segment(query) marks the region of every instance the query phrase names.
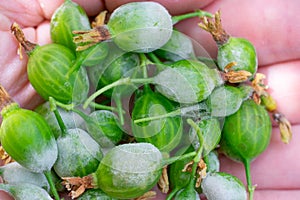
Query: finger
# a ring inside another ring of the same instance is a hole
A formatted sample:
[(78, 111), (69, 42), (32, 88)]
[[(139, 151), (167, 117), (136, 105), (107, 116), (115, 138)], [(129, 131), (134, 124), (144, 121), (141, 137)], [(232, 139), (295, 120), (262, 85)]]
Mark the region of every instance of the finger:
[(266, 83), (269, 87), (268, 92), (273, 96), (277, 103), (278, 111), (282, 112), (287, 118), (289, 120), (294, 124), (300, 124), (300, 102), (299, 104), (300, 96), (300, 85), (298, 84), (299, 80), (300, 68), (300, 60), (296, 61), (292, 61), (283, 63), (279, 63), (274, 65), (269, 66), (261, 67), (259, 71), (266, 75)]
[(31, 26), (35, 26), (37, 25), (44, 20), (41, 7), (40, 7), (39, 3), (35, 0), (30, 0), (24, 1), (20, 0), (17, 0), (13, 1), (9, 1), (11, 2), (4, 1), (0, 1), (0, 9), (3, 15), (10, 19), (11, 21), (19, 23), (22, 26), (26, 26), (24, 27)]
[[(22, 61), (17, 53), (18, 44), (15, 39), (13, 35), (8, 31), (0, 31), (0, 40), (1, 44), (0, 53), (0, 82), (3, 86), (17, 103), (19, 103), (22, 107), (31, 109), (35, 107), (42, 102), (42, 98), (37, 95), (35, 91), (32, 87), (28, 80), (26, 69), (27, 63), (27, 57), (24, 51)], [(25, 35), (28, 40), (35, 42), (36, 38), (36, 31), (32, 28), (23, 29)]]
[(51, 17), (55, 11), (64, 1), (65, 0), (50, 0), (52, 1), (44, 0), (37, 0), (38, 4), (39, 4), (42, 11), (42, 15), (44, 19), (49, 19), (47, 20), (51, 19)]
[[(165, 7), (166, 7), (170, 14), (175, 15), (182, 14), (187, 12), (191, 12), (195, 10), (195, 9), (202, 8), (214, 1), (212, 0), (204, 0), (200, 1), (194, 0), (179, 0), (175, 1), (169, 0), (155, 0), (155, 2), (157, 2), (161, 4)], [(136, 2), (133, 0), (117, 0), (113, 1), (109, 0), (104, 0), (107, 8), (110, 12), (117, 8), (117, 7), (130, 2)]]
[(98, 15), (101, 11), (105, 10), (105, 8), (103, 0), (88, 0), (90, 1), (82, 0), (75, 0), (73, 1), (79, 4), (79, 5), (83, 7), (86, 12), (89, 16), (93, 16)]
[(52, 42), (50, 34), (50, 23), (49, 21), (45, 21), (41, 23), (36, 29), (36, 38), (35, 42), (40, 45), (44, 45)]
[(257, 200), (268, 200), (281, 199), (296, 200), (300, 199), (300, 190), (256, 190), (254, 194), (254, 199)]
[[(300, 37), (300, 26), (296, 25), (296, 21), (299, 21), (300, 17), (297, 13), (300, 6), (300, 1), (262, 1), (258, 0), (250, 1), (227, 0), (223, 1), (215, 1), (204, 9), (213, 13), (220, 9), (222, 21), (224, 28), (230, 35), (237, 37), (243, 37), (249, 39), (257, 49), (259, 65), (265, 65), (299, 58), (300, 52), (299, 46), (300, 44), (300, 40), (295, 39)], [(208, 33), (198, 27), (199, 19), (195, 18), (180, 23), (177, 28), (201, 43), (211, 56), (216, 57), (217, 47), (212, 38)], [(288, 10), (288, 12), (284, 12), (284, 10)]]
[[(280, 134), (278, 128), (274, 128), (270, 144), (266, 150), (251, 163), (252, 184), (257, 185), (257, 189), (294, 189), (300, 189), (300, 171), (298, 170), (300, 167), (299, 157), (300, 147), (298, 144), (300, 140), (300, 134), (294, 134), (290, 144), (283, 144), (280, 139)], [(244, 169), (243, 165), (240, 163), (234, 162), (225, 157), (221, 156), (220, 158), (221, 162), (221, 171), (227, 172), (236, 176), (242, 180), (246, 186), (246, 181)], [(300, 133), (300, 125), (294, 125), (291, 130), (295, 133)]]
[(0, 199), (3, 200), (14, 200), (14, 198), (6, 192), (2, 191), (0, 191)]

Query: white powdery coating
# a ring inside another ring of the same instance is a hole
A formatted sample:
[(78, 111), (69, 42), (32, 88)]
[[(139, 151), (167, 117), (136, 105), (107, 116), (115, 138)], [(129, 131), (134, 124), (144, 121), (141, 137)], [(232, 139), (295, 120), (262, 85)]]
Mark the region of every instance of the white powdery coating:
[(33, 172), (39, 173), (47, 171), (50, 171), (56, 160), (57, 159), (58, 151), (57, 145), (55, 139), (50, 140), (47, 145), (42, 147), (43, 150), (41, 152), (33, 151), (28, 152), (28, 156), (26, 156), (26, 151), (24, 156), (28, 158), (28, 159), (26, 162), (26, 167), (24, 164), (23, 166), (27, 168)]
[(107, 25), (112, 36), (113, 41), (122, 49), (126, 51), (132, 51), (139, 52), (143, 53), (150, 52), (159, 48), (165, 44), (171, 38), (173, 27), (171, 16), (168, 12), (163, 6), (158, 3), (154, 2), (135, 2), (122, 5), (114, 10)]
[(92, 162), (96, 162), (96, 158), (99, 162), (102, 157), (102, 153), (99, 144), (87, 133), (84, 130), (77, 128), (73, 129), (69, 129), (66, 135), (57, 139), (58, 149), (59, 153), (58, 154), (58, 158), (54, 165), (54, 169), (57, 174), (61, 177), (71, 176), (75, 176), (75, 174), (80, 172), (84, 167), (88, 165)]
[(5, 187), (0, 187), (0, 190), (4, 190), (11, 194), (14, 198), (16, 200), (53, 200), (47, 192), (43, 189), (35, 185), (27, 183), (23, 183), (19, 184), (12, 185), (8, 184), (3, 186)]
[(242, 184), (237, 182), (232, 176), (228, 175), (224, 176), (217, 173), (212, 173), (214, 174), (210, 174), (205, 178), (204, 178), (202, 183), (201, 184), (202, 189), (208, 200), (247, 200), (247, 194), (245, 189), (242, 185)]
[[(36, 111), (45, 118), (50, 127), (54, 133), (54, 135), (59, 135), (61, 134), (61, 130), (58, 123), (54, 113), (51, 111), (49, 101), (48, 101), (44, 103), (37, 108)], [(67, 129), (75, 128), (77, 127), (81, 127), (85, 126), (84, 121), (78, 114), (72, 111), (67, 111), (59, 107), (57, 107), (57, 111), (58, 110)], [(80, 110), (88, 114), (89, 112), (90, 114), (90, 109), (88, 108), (84, 110)]]
[(132, 144), (126, 144), (115, 147), (115, 152), (113, 152), (111, 159), (113, 161), (110, 165), (111, 171), (115, 177), (113, 180), (117, 186), (120, 184), (120, 179), (127, 186), (125, 187), (138, 186), (136, 185), (142, 186), (146, 183), (153, 182), (156, 178), (156, 174), (158, 170), (160, 170), (161, 166), (162, 156), (160, 152), (156, 147), (151, 144), (147, 143), (136, 143)]
[(2, 178), (4, 182), (10, 184), (25, 183), (30, 183), (41, 187), (47, 190), (48, 192), (50, 189), (50, 187), (48, 182), (44, 174), (40, 173), (36, 173), (32, 172), (27, 169), (23, 167), (19, 164), (16, 162), (12, 162), (14, 163), (5, 164), (7, 165), (1, 167), (5, 170), (3, 170)]
[(117, 153), (112, 154), (111, 160), (115, 161), (111, 164), (111, 168), (118, 170), (122, 172), (137, 173), (146, 173), (155, 171), (159, 169), (161, 164), (162, 156), (160, 152), (156, 147), (149, 143), (136, 143), (132, 144), (127, 144), (121, 145), (116, 147)]
[[(158, 86), (157, 90), (162, 90), (164, 95), (178, 102), (185, 103), (193, 103), (198, 102), (198, 97), (197, 95), (198, 91), (195, 91), (193, 86), (190, 83), (190, 81), (175, 69), (171, 68), (167, 68), (154, 77), (154, 82), (159, 85)], [(159, 88), (162, 87), (162, 89)]]
[(168, 42), (157, 51), (164, 51), (165, 56), (168, 60), (175, 61), (186, 59), (194, 58), (195, 57), (195, 53), (193, 47), (192, 40), (186, 35), (178, 31), (174, 30), (173, 29), (172, 35)]
[[(73, 131), (77, 131), (79, 137), (82, 144), (84, 145), (86, 149), (92, 156), (93, 157), (97, 159), (99, 156), (100, 150), (101, 148), (99, 144), (85, 131), (81, 129), (77, 128), (78, 129), (73, 129), (69, 130), (69, 132)], [(100, 161), (100, 157), (98, 160)]]
[(240, 107), (243, 101), (243, 96), (239, 89), (234, 87), (228, 86), (222, 86), (213, 90), (209, 99), (211, 107), (211, 115), (214, 116), (219, 117), (223, 117), (228, 116), (236, 112)]

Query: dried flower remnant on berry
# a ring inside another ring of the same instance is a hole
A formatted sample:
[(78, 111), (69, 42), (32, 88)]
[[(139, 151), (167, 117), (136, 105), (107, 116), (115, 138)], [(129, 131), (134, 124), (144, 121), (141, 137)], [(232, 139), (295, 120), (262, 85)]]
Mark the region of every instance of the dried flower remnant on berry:
[(167, 170), (167, 166), (165, 166), (164, 168), (163, 166), (162, 174), (158, 182), (158, 186), (161, 192), (166, 194), (167, 192), (168, 194), (169, 188), (169, 183)]
[(105, 24), (105, 22), (107, 11), (103, 11), (98, 15), (96, 16), (94, 21), (93, 21), (91, 25), (93, 29), (94, 28), (100, 26), (106, 25)]
[(89, 176), (79, 177), (62, 177), (63, 182), (62, 183), (66, 188), (69, 192), (70, 190), (69, 196), (73, 199), (78, 197), (84, 193), (86, 189), (90, 189), (94, 188), (92, 181), (93, 178), (90, 174)]
[(26, 54), (29, 54), (37, 45), (31, 42), (26, 39), (24, 34), (20, 27), (17, 23), (14, 22), (11, 27), (11, 31), (12, 33), (15, 37), (19, 43), (18, 52), (19, 57), (20, 55), (20, 59), (23, 59), (22, 50), (22, 45), (24, 49)]
[[(195, 186), (196, 188), (200, 187), (202, 180), (202, 179), (206, 177), (207, 173), (206, 174), (207, 170), (207, 166), (203, 159), (201, 159), (199, 163), (198, 161), (196, 173), (196, 177), (197, 175), (196, 180)], [(194, 161), (190, 161), (192, 162), (187, 163), (182, 171), (183, 172), (192, 172), (192, 169)]]
[(270, 113), (271, 111), (274, 120), (279, 126), (282, 143), (283, 142), (286, 144), (288, 144), (292, 137), (292, 134), (291, 125), (287, 118), (281, 113), (277, 111), (277, 104), (274, 98), (267, 92), (268, 86), (264, 84), (264, 79), (266, 79), (266, 75), (259, 73), (257, 73), (254, 79), (251, 83), (252, 88), (254, 89), (254, 93), (252, 97), (254, 101), (258, 104), (262, 104)]
[(4, 150), (2, 146), (0, 146), (0, 157), (3, 163), (3, 165), (7, 165), (6, 164), (14, 162), (14, 161), (8, 153)]
[(277, 112), (273, 114), (273, 117), (276, 122), (279, 126), (282, 143), (283, 141), (286, 144), (288, 144), (292, 137), (291, 125), (290, 123), (284, 115), (280, 113)]
[(252, 75), (251, 73), (245, 70), (239, 70), (235, 71), (231, 69), (234, 66), (238, 64), (235, 62), (230, 62), (232, 63), (228, 63), (224, 70), (224, 72), (223, 76), (224, 80), (229, 82), (230, 83), (240, 83), (248, 80)]
[(213, 37), (217, 44), (217, 45), (221, 45), (227, 42), (229, 38), (230, 37), (222, 27), (221, 18), (221, 16), (220, 18), (221, 13), (219, 9), (214, 15), (212, 19), (208, 19), (207, 17), (202, 17), (202, 22), (198, 24), (200, 28), (201, 28), (211, 33)]
[(3, 86), (0, 85), (0, 111), (7, 106), (15, 102), (13, 100), (7, 92), (3, 87)]
[(137, 198), (133, 199), (136, 200), (147, 200), (156, 198), (156, 192), (154, 191), (149, 191), (147, 192), (141, 196)]
[(73, 40), (75, 44), (82, 44), (82, 46), (78, 46), (76, 49), (77, 51), (81, 51), (85, 50), (94, 45), (100, 42), (105, 41), (110, 39), (111, 37), (106, 27), (104, 26), (98, 26), (90, 30), (82, 31), (73, 31), (74, 34), (78, 34), (78, 35), (73, 37)]
[(98, 15), (97, 15), (95, 19), (92, 23), (92, 29), (90, 30), (75, 30), (74, 29), (73, 34), (78, 34), (78, 35), (73, 37), (73, 43), (81, 45), (76, 48), (77, 51), (81, 51), (85, 50), (101, 41), (109, 40), (111, 36), (110, 35), (107, 29), (104, 25), (105, 25), (105, 22), (107, 11), (103, 11)]

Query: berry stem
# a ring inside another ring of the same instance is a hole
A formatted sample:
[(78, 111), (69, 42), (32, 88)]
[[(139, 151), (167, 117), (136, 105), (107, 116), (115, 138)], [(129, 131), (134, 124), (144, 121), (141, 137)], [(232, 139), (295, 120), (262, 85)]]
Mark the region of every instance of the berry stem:
[[(119, 112), (119, 109), (114, 107), (101, 104), (93, 102), (92, 103), (91, 101), (90, 106), (96, 108), (96, 109), (100, 109), (107, 110), (115, 112)], [(122, 110), (122, 114), (126, 113), (124, 112), (126, 111)]]
[(250, 162), (247, 158), (243, 163), (245, 168), (246, 176), (247, 184), (249, 195), (249, 200), (253, 200), (254, 190), (255, 190), (255, 186), (252, 185), (251, 177), (250, 166)]
[(170, 112), (163, 115), (161, 115), (150, 117), (142, 118), (134, 120), (134, 123), (138, 123), (150, 121), (161, 119), (169, 117), (174, 117), (180, 115), (184, 116), (188, 114), (187, 113), (196, 111), (199, 112), (199, 117), (201, 114), (201, 110), (205, 111), (203, 112), (207, 111), (207, 109), (204, 104), (199, 103), (199, 104), (183, 107)]
[(152, 52), (146, 54), (149, 56), (150, 60), (154, 62), (156, 64), (163, 64), (163, 62)]
[(169, 117), (173, 117), (181, 114), (181, 110), (179, 109), (176, 110), (162, 115), (160, 115), (151, 117), (143, 118), (135, 120), (134, 121), (135, 124), (143, 122), (151, 121), (156, 120), (163, 119)]
[(57, 191), (54, 183), (52, 177), (51, 171), (48, 171), (44, 172), (44, 174), (49, 184), (50, 188), (51, 191), (55, 199), (56, 200), (60, 200), (60, 198)]
[(167, 200), (172, 200), (173, 198), (180, 189), (183, 189), (181, 188), (177, 187), (173, 189), (172, 190), (168, 195), (166, 199)]
[(193, 152), (187, 153), (183, 155), (178, 156), (174, 156), (163, 160), (162, 165), (162, 167), (169, 165), (179, 160), (182, 160), (188, 158), (193, 157), (197, 154), (196, 153), (194, 150)]
[(197, 10), (197, 11), (190, 13), (180, 15), (176, 16), (174, 16), (172, 17), (172, 21), (173, 25), (183, 20), (188, 19), (194, 17), (211, 17), (209, 18), (213, 17), (213, 14), (210, 13), (202, 10)]
[(116, 104), (116, 106), (120, 122), (120, 123), (123, 127), (124, 123), (124, 117), (123, 112), (124, 112), (122, 103), (122, 99), (120, 94), (115, 94), (113, 98)]
[(151, 83), (153, 82), (153, 78), (147, 78), (135, 79), (131, 79), (128, 77), (126, 77), (118, 80), (110, 84), (105, 86), (102, 88), (98, 90), (94, 93), (84, 102), (83, 107), (85, 110), (91, 102), (97, 97), (103, 93), (114, 87), (122, 85), (135, 83), (138, 84), (146, 84)]
[(64, 123), (62, 118), (58, 110), (57, 111), (56, 101), (53, 99), (55, 98), (49, 97), (50, 109), (54, 114), (58, 123), (62, 133), (61, 137), (65, 136), (67, 133), (67, 128)]

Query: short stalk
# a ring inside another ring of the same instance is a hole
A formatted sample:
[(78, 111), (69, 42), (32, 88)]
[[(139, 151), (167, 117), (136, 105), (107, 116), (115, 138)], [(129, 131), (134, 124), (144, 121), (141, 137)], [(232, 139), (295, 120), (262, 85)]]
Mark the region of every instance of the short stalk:
[(150, 117), (144, 118), (139, 119), (135, 120), (134, 121), (135, 124), (143, 122), (152, 121), (162, 119), (164, 118), (177, 116), (181, 114), (181, 110), (179, 109), (176, 110), (162, 115)]
[(210, 13), (205, 11), (199, 10), (198, 10), (194, 12), (181, 15), (175, 16), (172, 17), (172, 21), (173, 25), (183, 20), (188, 19), (194, 17), (211, 17), (209, 18), (213, 17), (213, 14)]
[[(147, 79), (148, 77), (148, 70), (147, 68), (148, 64), (151, 64), (151, 60), (150, 62), (147, 57), (146, 58), (145, 54), (142, 53), (138, 55), (140, 55), (141, 64), (143, 72), (143, 78)], [(146, 84), (145, 84), (143, 89), (144, 93), (151, 92), (152, 90), (149, 85), (148, 83)]]
[(175, 188), (170, 192), (166, 198), (166, 200), (172, 200), (172, 199), (180, 189), (183, 189), (181, 188), (177, 187)]
[(68, 71), (66, 75), (67, 78), (69, 78), (72, 73), (79, 70), (82, 65), (83, 62), (85, 58), (81, 55), (83, 54), (80, 54), (76, 59), (74, 63), (70, 69)]
[(60, 107), (68, 111), (69, 111), (73, 109), (75, 105), (73, 104), (64, 104), (57, 101), (55, 101), (55, 104)]
[(152, 52), (146, 54), (149, 56), (150, 60), (154, 62), (156, 64), (163, 64), (163, 62)]
[(164, 160), (163, 159), (162, 166), (163, 167), (169, 165), (179, 160), (184, 160), (184, 159), (192, 157), (196, 155), (196, 152), (189, 152), (191, 153), (187, 153), (179, 156), (175, 156), (168, 158)]
[(49, 184), (50, 188), (51, 191), (55, 199), (56, 200), (60, 200), (60, 198), (55, 186), (54, 182), (53, 181), (51, 171), (48, 171), (44, 172), (44, 174)]
[(66, 127), (60, 114), (58, 110), (57, 111), (56, 101), (51, 97), (49, 97), (50, 109), (54, 114), (61, 130), (62, 131), (62, 135), (59, 136), (63, 136), (66, 135), (67, 131), (67, 127)]
[[(117, 112), (119, 111), (118, 108), (112, 107), (114, 106), (109, 106), (93, 102), (92, 103), (91, 101), (90, 106), (97, 109), (105, 110), (114, 111), (112, 112)], [(123, 109), (122, 111), (123, 115), (125, 112)]]
[(118, 80), (110, 84), (105, 86), (102, 88), (98, 90), (94, 93), (84, 102), (83, 107), (85, 110), (93, 100), (100, 95), (105, 92), (112, 88), (116, 87), (117, 86), (129, 84), (135, 83), (136, 84), (147, 84), (153, 82), (153, 78), (149, 78), (135, 79), (131, 79), (128, 77), (126, 77)]
[(122, 85), (129, 84), (130, 82), (130, 78), (122, 78), (124, 79), (120, 79), (110, 84), (105, 86), (102, 88), (98, 90), (94, 93), (84, 102), (83, 107), (85, 110), (93, 100), (101, 94), (108, 90), (117, 86)]
[(246, 174), (247, 184), (249, 195), (249, 200), (253, 200), (254, 194), (255, 186), (252, 185), (251, 177), (250, 166), (250, 162), (247, 158), (244, 162), (244, 165)]
[(201, 104), (192, 105), (184, 107), (178, 109), (162, 115), (150, 117), (142, 118), (134, 120), (134, 123), (138, 123), (150, 121), (162, 119), (169, 117), (173, 117), (181, 115), (183, 116), (187, 115), (187, 113), (194, 111), (198, 111), (202, 110), (206, 111), (207, 108), (203, 104), (199, 103)]
[(72, 111), (78, 114), (83, 120), (87, 122), (92, 123), (94, 122), (91, 117), (87, 115), (83, 112), (82, 111), (77, 109), (73, 109)]
[[(199, 126), (191, 119), (187, 119), (187, 123), (194, 129), (195, 129), (197, 136), (198, 136), (199, 144), (200, 147), (198, 148), (197, 153), (193, 160), (194, 162), (192, 170), (192, 174), (195, 174), (196, 170), (195, 168), (194, 170), (194, 166), (196, 162), (196, 166), (201, 160), (202, 156), (203, 146), (204, 140), (202, 132)], [(196, 167), (197, 169), (197, 166)]]
[(117, 111), (119, 118), (120, 123), (123, 127), (124, 123), (124, 119), (123, 110), (122, 100), (120, 95), (115, 95), (114, 98), (114, 100), (116, 104)]

